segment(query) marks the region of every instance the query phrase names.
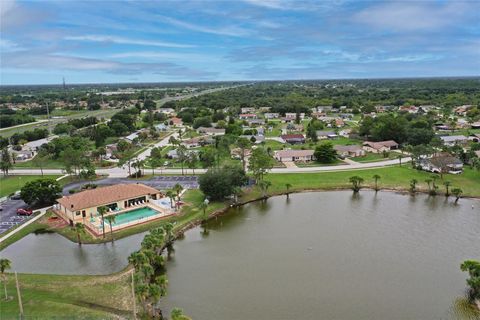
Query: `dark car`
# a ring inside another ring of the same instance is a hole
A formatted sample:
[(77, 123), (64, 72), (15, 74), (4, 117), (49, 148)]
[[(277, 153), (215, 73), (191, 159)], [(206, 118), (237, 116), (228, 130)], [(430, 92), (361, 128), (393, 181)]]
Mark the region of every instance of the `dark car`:
[(20, 208), (18, 209), (17, 210), (17, 215), (25, 216), (29, 216), (33, 214), (33, 213), (32, 209), (28, 208)]
[(20, 193), (16, 193), (11, 196), (10, 197), (11, 200), (21, 200), (21, 198)]

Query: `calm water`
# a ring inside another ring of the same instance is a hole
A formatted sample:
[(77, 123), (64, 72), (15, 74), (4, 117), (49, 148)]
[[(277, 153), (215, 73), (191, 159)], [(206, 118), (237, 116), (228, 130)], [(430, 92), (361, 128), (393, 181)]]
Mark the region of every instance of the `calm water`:
[(120, 271), (128, 265), (128, 256), (134, 251), (138, 250), (145, 234), (143, 233), (117, 240), (112, 244), (111, 242), (103, 244), (84, 244), (80, 246), (55, 233), (48, 234), (29, 235), (0, 252), (0, 257), (12, 260), (12, 270), (25, 273), (58, 274), (88, 274), (95, 275), (108, 274)]
[(464, 294), (466, 275), (459, 270), (459, 263), (468, 258), (480, 259), (480, 202), (462, 199), (457, 206), (441, 197), (434, 199), (423, 196), (411, 197), (390, 193), (362, 192), (358, 198), (352, 198), (351, 192), (324, 192), (292, 195), (288, 203), (284, 197), (271, 198), (266, 204), (255, 203), (236, 210), (210, 224), (208, 236), (202, 236), (201, 228), (190, 230), (184, 239), (175, 244), (175, 257), (168, 263), (169, 295), (161, 304), (165, 309), (179, 307), (196, 320), (233, 319), (245, 320), (254, 319), (445, 319), (457, 318), (459, 310), (453, 306), (456, 299)]
[[(462, 199), (457, 206), (443, 197), (431, 198), (421, 195), (414, 198), (392, 193), (363, 192), (355, 199), (350, 192), (321, 192), (291, 195), (289, 203), (284, 196), (273, 198), (264, 203), (256, 203), (237, 209), (209, 224), (209, 234), (204, 236), (201, 227), (188, 231), (184, 239), (176, 242), (174, 257), (168, 262), (169, 294), (161, 303), (164, 310), (179, 307), (196, 320), (305, 319), (391, 319), (408, 320), (449, 319), (459, 310), (453, 307), (455, 300), (464, 294), (466, 275), (459, 270), (460, 261), (471, 258), (480, 259), (480, 202)], [(14, 270), (19, 272), (69, 274), (106, 274), (118, 271), (125, 267), (130, 253), (138, 249), (144, 233), (106, 244), (79, 246), (54, 233), (28, 236), (0, 252), (0, 256), (12, 259)]]

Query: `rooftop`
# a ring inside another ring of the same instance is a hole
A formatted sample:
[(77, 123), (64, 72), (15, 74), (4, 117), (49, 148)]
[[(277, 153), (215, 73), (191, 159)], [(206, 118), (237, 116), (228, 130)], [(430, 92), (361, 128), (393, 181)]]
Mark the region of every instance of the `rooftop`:
[(142, 184), (118, 184), (116, 185), (101, 187), (96, 189), (86, 190), (72, 195), (61, 197), (63, 198), (57, 200), (58, 203), (72, 211), (75, 211), (83, 209), (105, 205), (116, 202), (149, 194), (157, 194), (160, 192), (156, 189)]

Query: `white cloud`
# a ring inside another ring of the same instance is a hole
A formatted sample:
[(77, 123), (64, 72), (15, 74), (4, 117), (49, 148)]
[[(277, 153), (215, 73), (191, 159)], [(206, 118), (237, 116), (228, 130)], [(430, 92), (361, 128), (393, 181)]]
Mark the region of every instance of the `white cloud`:
[(214, 28), (186, 22), (176, 19), (170, 17), (164, 16), (159, 15), (158, 17), (164, 22), (168, 24), (190, 30), (197, 32), (213, 34), (219, 35), (223, 35), (237, 37), (244, 37), (250, 35), (251, 31), (240, 27), (232, 26)]
[(441, 5), (433, 5), (427, 2), (393, 2), (366, 8), (353, 16), (353, 20), (382, 30), (406, 31), (437, 30), (449, 25), (455, 24), (460, 17), (466, 12), (467, 6), (463, 3), (453, 3)]
[(211, 60), (216, 58), (211, 55), (205, 55), (193, 53), (187, 53), (167, 52), (145, 51), (135, 51), (129, 52), (118, 53), (110, 55), (111, 58), (141, 58), (154, 59), (177, 60), (200, 61)]
[(195, 45), (174, 43), (170, 42), (166, 42), (154, 40), (141, 40), (121, 37), (104, 35), (84, 35), (80, 36), (68, 36), (64, 38), (65, 40), (76, 41), (83, 41), (100, 42), (120, 44), (126, 44), (148, 46), (170, 47), (173, 48), (190, 48), (195, 47)]

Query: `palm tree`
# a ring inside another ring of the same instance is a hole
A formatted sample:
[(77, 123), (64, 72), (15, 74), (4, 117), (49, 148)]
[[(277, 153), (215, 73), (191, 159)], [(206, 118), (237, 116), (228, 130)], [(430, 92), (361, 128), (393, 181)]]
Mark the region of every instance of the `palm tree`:
[(262, 192), (262, 197), (265, 198), (267, 197), (267, 193), (268, 189), (272, 184), (270, 181), (266, 180), (262, 180), (259, 182), (259, 186)]
[(364, 179), (361, 177), (357, 176), (353, 176), (349, 178), (349, 180), (352, 184), (352, 191), (353, 189), (354, 193), (358, 193), (360, 191), (361, 187), (361, 183), (363, 183)]
[(98, 213), (101, 215), (102, 222), (103, 238), (105, 238), (105, 221), (104, 216), (107, 211), (107, 207), (103, 206), (97, 208)]
[(403, 155), (401, 154), (400, 153), (397, 157), (399, 161), (399, 165), (401, 168), (402, 162)]
[(115, 215), (109, 215), (111, 216), (107, 216), (106, 219), (108, 222), (110, 227), (110, 231), (112, 243), (113, 243), (114, 239), (113, 234), (112, 224), (115, 223), (116, 217)]
[(448, 197), (450, 196), (449, 189), (450, 185), (451, 187), (451, 183), (450, 181), (446, 181), (445, 180), (444, 185), (446, 189), (446, 191), (445, 196)]
[(378, 191), (379, 190), (378, 185), (378, 180), (381, 178), (380, 175), (376, 174), (373, 176), (375, 183), (375, 191)]
[(206, 199), (199, 204), (199, 208), (203, 211), (203, 219), (205, 222), (206, 218), (206, 210), (208, 207), (208, 203), (209, 205), (208, 199)]
[[(175, 192), (172, 190), (167, 190), (166, 194), (165, 195), (170, 199), (171, 207), (172, 208), (174, 208), (174, 201), (173, 203), (175, 196)], [(176, 209), (176, 204), (175, 207)]]
[(290, 188), (293, 186), (289, 183), (286, 183), (285, 186), (287, 190), (287, 192), (286, 190), (287, 199), (289, 198)]
[(429, 192), (431, 191), (431, 187), (432, 179), (428, 178), (426, 179), (425, 180), (426, 184), (427, 182)]
[(5, 300), (8, 300), (7, 289), (7, 280), (6, 276), (5, 271), (11, 268), (11, 261), (7, 259), (3, 258), (4, 259), (0, 259), (0, 271), (4, 282)]
[(81, 245), (82, 244), (81, 239), (81, 235), (84, 234), (85, 234), (86, 230), (85, 225), (82, 223), (77, 222), (74, 226), (71, 227), (72, 231), (74, 231), (77, 235), (77, 237), (79, 245)]
[(416, 191), (416, 184), (419, 182), (415, 179), (411, 179), (413, 180), (410, 180), (410, 191), (413, 195)]
[(455, 188), (453, 189), (452, 190), (452, 194), (456, 197), (455, 202), (456, 204), (463, 193), (463, 190), (459, 188)]
[(135, 269), (139, 269), (139, 267), (143, 264), (147, 262), (147, 258), (143, 252), (141, 251), (135, 251), (137, 252), (133, 252), (128, 258), (128, 262), (132, 264), (133, 265)]
[(181, 185), (177, 183), (177, 184), (174, 185), (173, 189), (176, 194), (178, 202), (179, 201), (181, 200), (180, 198), (180, 194), (183, 190), (184, 189)]

